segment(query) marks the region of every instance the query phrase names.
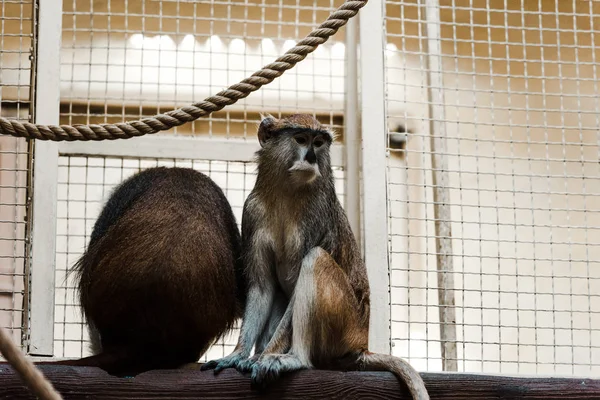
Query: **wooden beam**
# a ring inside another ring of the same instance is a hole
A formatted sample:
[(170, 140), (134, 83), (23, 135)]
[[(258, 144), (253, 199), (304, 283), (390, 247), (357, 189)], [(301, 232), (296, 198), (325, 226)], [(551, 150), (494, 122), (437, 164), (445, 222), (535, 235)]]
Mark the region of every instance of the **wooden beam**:
[(387, 186), (386, 123), (384, 46), (384, 0), (371, 0), (361, 11), (359, 19), (360, 49), (361, 101), (362, 175), (363, 239), (364, 258), (367, 269), (370, 288), (370, 304), (369, 349), (374, 352), (391, 354), (391, 315), (390, 296)]
[(441, 37), (440, 8), (439, 0), (426, 0), (427, 42), (427, 82), (429, 117), (429, 133), (430, 137), (434, 216), (437, 270), (440, 331), (442, 364), (444, 371), (458, 371), (457, 335), (455, 301), (455, 292), (452, 241), (451, 217), (450, 180), (446, 134), (444, 95), (442, 41)]
[[(58, 144), (47, 141), (35, 141), (33, 147), (33, 190), (31, 214), (27, 217), (31, 218), (30, 258), (30, 280), (28, 342), (28, 354), (43, 356), (53, 356), (54, 350), (55, 276), (58, 172)], [(62, 0), (45, 0), (38, 2), (37, 33), (36, 55), (34, 60), (35, 70), (35, 105), (33, 109), (33, 120), (36, 124), (55, 125), (59, 123), (60, 95), (60, 55), (62, 32)]]
[[(400, 384), (392, 374), (387, 372), (341, 372), (314, 370), (301, 371), (284, 378), (262, 394), (251, 390), (249, 377), (230, 369), (215, 376), (212, 371), (200, 372), (197, 367), (178, 370), (158, 370), (141, 374), (134, 378), (115, 378), (96, 368), (46, 364), (39, 367), (65, 399), (195, 399), (199, 398), (222, 399), (297, 399), (301, 400), (322, 399), (411, 399), (406, 387)], [(600, 380), (579, 378), (542, 378), (443, 373), (424, 373), (423, 378), (432, 399), (489, 399), (510, 398), (547, 400), (552, 399), (600, 399)], [(10, 366), (0, 362), (0, 398), (16, 400), (32, 398)]]

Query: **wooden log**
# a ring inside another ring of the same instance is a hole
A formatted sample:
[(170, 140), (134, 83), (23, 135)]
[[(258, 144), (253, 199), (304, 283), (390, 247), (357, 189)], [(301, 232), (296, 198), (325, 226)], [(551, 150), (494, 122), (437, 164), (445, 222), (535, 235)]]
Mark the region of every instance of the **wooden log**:
[[(134, 378), (119, 378), (111, 376), (96, 368), (46, 364), (39, 367), (65, 399), (248, 399), (297, 399), (301, 400), (322, 399), (400, 399), (409, 400), (410, 396), (405, 386), (400, 384), (390, 372), (342, 372), (315, 370), (300, 371), (289, 375), (261, 394), (251, 390), (249, 377), (230, 369), (215, 376), (212, 371), (201, 372), (198, 368), (171, 370), (158, 370), (141, 374)], [(600, 399), (600, 379), (554, 378), (535, 378), (449, 373), (424, 373), (423, 377), (432, 400), (439, 399), (538, 399), (542, 400), (561, 399)], [(0, 362), (0, 399), (34, 399), (22, 384), (19, 378), (8, 364)]]

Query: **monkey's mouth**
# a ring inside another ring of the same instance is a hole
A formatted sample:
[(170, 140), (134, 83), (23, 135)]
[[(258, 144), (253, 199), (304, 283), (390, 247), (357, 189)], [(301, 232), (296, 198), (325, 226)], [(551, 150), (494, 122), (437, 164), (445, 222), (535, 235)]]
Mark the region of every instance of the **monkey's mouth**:
[(312, 164), (306, 161), (296, 162), (288, 171), (294, 178), (303, 182), (304, 183), (309, 183), (321, 176), (318, 166), (318, 164)]

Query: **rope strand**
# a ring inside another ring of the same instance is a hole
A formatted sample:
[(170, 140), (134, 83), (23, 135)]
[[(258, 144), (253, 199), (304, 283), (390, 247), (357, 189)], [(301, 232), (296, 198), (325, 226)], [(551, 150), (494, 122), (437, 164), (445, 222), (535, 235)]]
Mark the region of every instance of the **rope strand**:
[(35, 366), (20, 350), (14, 343), (4, 328), (0, 328), (0, 352), (21, 377), (24, 382), (39, 399), (46, 400), (62, 400), (62, 398), (52, 385)]
[(353, 17), (365, 6), (368, 0), (348, 0), (336, 10), (321, 25), (274, 62), (267, 65), (247, 78), (214, 95), (207, 98), (203, 101), (152, 117), (130, 122), (113, 124), (72, 125), (38, 125), (0, 117), (0, 134), (41, 140), (60, 141), (77, 141), (126, 139), (167, 130), (198, 119), (235, 103), (277, 78), (303, 60), (319, 46), (324, 43)]

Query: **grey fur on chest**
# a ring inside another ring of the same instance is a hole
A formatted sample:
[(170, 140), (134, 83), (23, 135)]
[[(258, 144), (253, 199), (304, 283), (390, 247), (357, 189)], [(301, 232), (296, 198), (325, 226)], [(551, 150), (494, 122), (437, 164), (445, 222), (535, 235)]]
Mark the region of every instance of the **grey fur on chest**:
[(302, 230), (300, 224), (290, 219), (288, 213), (278, 210), (279, 212), (273, 213), (263, 220), (263, 232), (268, 237), (272, 247), (271, 250), (274, 255), (272, 268), (277, 277), (279, 284), (288, 297), (290, 296), (296, 283), (302, 259), (303, 247), (305, 247), (305, 243), (301, 234)]
[(321, 245), (322, 239), (329, 233), (325, 224), (326, 218), (316, 211), (316, 207), (312, 207), (308, 204), (280, 197), (277, 202), (268, 205), (256, 198), (252, 199), (252, 209), (261, 211), (261, 216), (255, 220), (255, 228), (254, 245), (264, 246), (272, 256), (269, 267), (276, 277), (280, 287), (289, 298), (295, 286), (303, 259), (313, 247)]

